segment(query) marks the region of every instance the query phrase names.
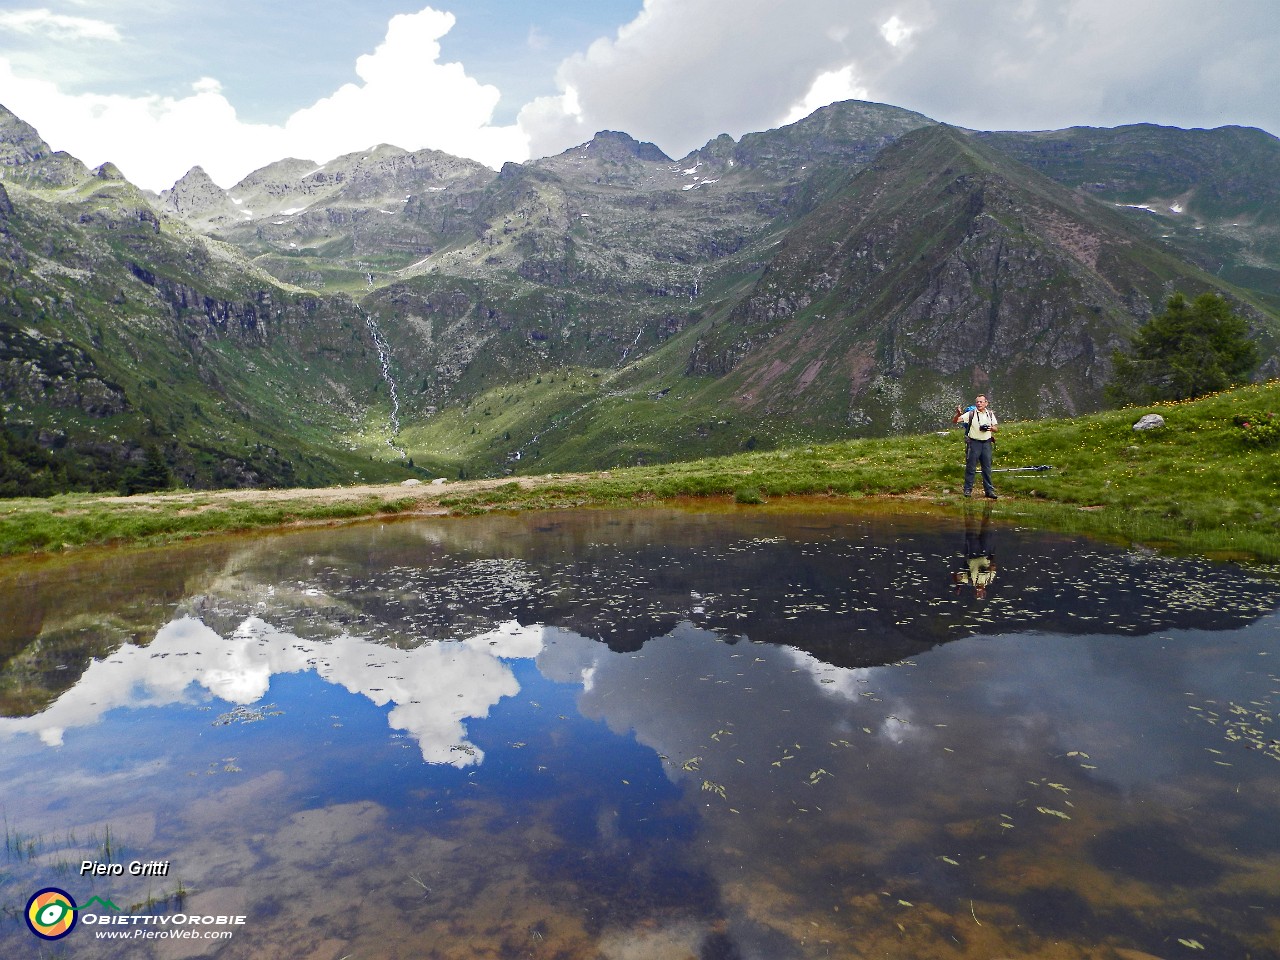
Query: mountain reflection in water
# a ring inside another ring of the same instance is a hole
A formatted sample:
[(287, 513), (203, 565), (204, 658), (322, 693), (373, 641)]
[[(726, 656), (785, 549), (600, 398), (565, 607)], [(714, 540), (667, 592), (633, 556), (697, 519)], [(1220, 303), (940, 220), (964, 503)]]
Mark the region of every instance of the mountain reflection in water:
[[(239, 540), (16, 571), (0, 580), (3, 810), (8, 830), (3, 955), (36, 955), (21, 916), (28, 895), (50, 885), (158, 914), (244, 914), (229, 940), (132, 943), (129, 956), (308, 957), (528, 956), (681, 958), (1115, 956), (1280, 956), (1279, 730), (1280, 582), (1263, 574), (987, 524), (980, 540), (1000, 571), (981, 598), (955, 581), (975, 553), (980, 523), (842, 514), (647, 511), (443, 520)], [(172, 861), (165, 880), (79, 877), (79, 862), (105, 858)], [(86, 923), (60, 942), (74, 957), (121, 956)]]

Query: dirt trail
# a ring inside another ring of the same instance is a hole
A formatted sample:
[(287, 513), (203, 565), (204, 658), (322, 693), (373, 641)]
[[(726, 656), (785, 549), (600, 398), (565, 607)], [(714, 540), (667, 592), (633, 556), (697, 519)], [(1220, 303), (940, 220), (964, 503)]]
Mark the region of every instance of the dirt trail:
[(397, 500), (411, 498), (426, 504), (436, 501), (441, 497), (465, 495), (514, 483), (527, 490), (558, 483), (568, 482), (609, 475), (608, 474), (557, 474), (435, 483), (429, 482), (407, 485), (397, 482), (318, 488), (292, 488), (197, 490), (99, 497), (90, 502), (116, 506), (175, 505), (190, 503), (193, 507), (207, 508), (234, 503), (296, 502), (320, 505), (366, 500), (372, 497)]

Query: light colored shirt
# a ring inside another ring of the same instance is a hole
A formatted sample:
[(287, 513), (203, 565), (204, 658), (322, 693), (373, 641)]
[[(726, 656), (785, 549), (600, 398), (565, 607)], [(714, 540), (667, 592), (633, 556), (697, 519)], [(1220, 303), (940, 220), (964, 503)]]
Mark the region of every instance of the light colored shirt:
[(981, 412), (976, 410), (968, 411), (961, 415), (958, 421), (967, 424), (966, 434), (970, 439), (985, 440), (992, 438), (992, 432), (978, 429), (984, 424), (990, 427), (998, 427), (997, 417), (989, 409)]
[(968, 560), (969, 571), (967, 581), (975, 587), (987, 587), (996, 577), (996, 568), (988, 557), (975, 557)]

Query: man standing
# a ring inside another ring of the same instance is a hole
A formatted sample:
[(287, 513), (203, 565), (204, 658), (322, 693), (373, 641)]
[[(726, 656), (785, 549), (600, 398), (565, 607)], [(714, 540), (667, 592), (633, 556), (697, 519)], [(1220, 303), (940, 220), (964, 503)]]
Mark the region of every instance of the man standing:
[(964, 488), (964, 496), (971, 496), (977, 467), (981, 466), (984, 491), (987, 499), (998, 499), (990, 478), (994, 437), (998, 429), (997, 417), (988, 409), (987, 397), (980, 395), (975, 400), (975, 406), (966, 411), (957, 405), (953, 423), (965, 423), (966, 457)]

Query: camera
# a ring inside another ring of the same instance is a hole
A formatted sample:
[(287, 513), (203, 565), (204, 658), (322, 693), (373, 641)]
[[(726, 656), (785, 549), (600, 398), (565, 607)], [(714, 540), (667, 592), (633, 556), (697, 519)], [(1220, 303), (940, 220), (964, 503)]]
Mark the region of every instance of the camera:
[(979, 431), (990, 431), (990, 426), (986, 424), (979, 424)]

